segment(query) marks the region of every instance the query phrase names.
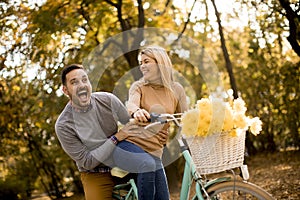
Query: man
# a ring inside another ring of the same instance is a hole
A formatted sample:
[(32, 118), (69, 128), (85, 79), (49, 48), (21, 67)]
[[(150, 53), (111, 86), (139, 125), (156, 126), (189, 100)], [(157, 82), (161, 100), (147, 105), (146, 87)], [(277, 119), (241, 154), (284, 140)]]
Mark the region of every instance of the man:
[[(118, 142), (124, 140), (130, 135), (138, 134), (139, 132), (135, 125), (128, 123), (130, 117), (127, 110), (119, 99), (113, 94), (105, 92), (96, 92), (92, 93), (92, 87), (87, 74), (82, 65), (73, 64), (64, 68), (62, 72), (61, 79), (63, 86), (63, 93), (68, 96), (70, 100), (67, 104), (57, 120), (55, 126), (55, 131), (64, 151), (75, 161), (81, 175), (81, 180), (83, 184), (86, 200), (100, 199), (111, 199), (114, 183), (110, 171), (113, 162), (111, 158), (111, 154), (114, 150)], [(160, 132), (162, 141), (166, 142), (167, 132)], [(118, 121), (126, 125), (118, 131)]]
[(110, 156), (114, 149), (117, 142), (126, 138), (132, 131), (126, 126), (118, 132), (118, 122), (127, 123), (129, 119), (128, 113), (119, 99), (112, 94), (103, 92), (92, 93), (92, 87), (87, 74), (82, 65), (72, 64), (63, 69), (61, 77), (64, 94), (68, 96), (70, 100), (64, 109), (56, 122), (55, 127), (56, 133), (61, 144), (65, 152), (75, 161), (78, 168), (81, 173), (81, 178), (87, 200), (92, 199), (111, 199), (113, 186), (113, 180), (109, 170), (112, 163)]

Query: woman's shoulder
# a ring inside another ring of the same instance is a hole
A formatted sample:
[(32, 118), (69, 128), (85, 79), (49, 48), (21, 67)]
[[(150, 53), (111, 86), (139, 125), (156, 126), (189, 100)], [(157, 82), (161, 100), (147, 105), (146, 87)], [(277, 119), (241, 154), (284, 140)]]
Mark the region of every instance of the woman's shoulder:
[(141, 80), (134, 81), (131, 85), (130, 89), (133, 90), (135, 90), (144, 86), (145, 84), (145, 82), (144, 81), (140, 79)]
[(132, 85), (138, 86), (142, 86), (145, 85), (145, 81), (143, 79), (139, 79), (139, 80), (133, 82)]
[(173, 84), (172, 85), (174, 90), (176, 91), (180, 91), (184, 90), (183, 86), (178, 82), (173, 82)]

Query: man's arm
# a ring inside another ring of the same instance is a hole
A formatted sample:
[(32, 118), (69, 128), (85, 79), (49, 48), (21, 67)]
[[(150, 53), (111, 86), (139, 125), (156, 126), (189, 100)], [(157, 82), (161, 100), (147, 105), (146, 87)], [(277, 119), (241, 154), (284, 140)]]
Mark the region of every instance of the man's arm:
[[(110, 138), (105, 138), (101, 141), (99, 141), (99, 146), (92, 150), (89, 150), (83, 143), (77, 135), (75, 131), (60, 124), (55, 126), (56, 132), (59, 140), (65, 152), (77, 163), (78, 167), (83, 168), (89, 170), (93, 169), (99, 165), (102, 164), (109, 166), (112, 164), (110, 160), (111, 154), (116, 147), (116, 143), (123, 140), (127, 138), (129, 134), (134, 135), (139, 134), (137, 127), (128, 123), (124, 127), (114, 134), (114, 137)], [(117, 139), (117, 141), (114, 140)]]
[(72, 130), (68, 130), (65, 126), (57, 125), (56, 128), (56, 132), (59, 140), (65, 152), (76, 162), (78, 166), (87, 170), (90, 170), (96, 167), (102, 163), (105, 164), (105, 162), (109, 157), (115, 147), (115, 145), (112, 140), (108, 139), (103, 139), (103, 144), (93, 150), (90, 151), (81, 141), (76, 134)]

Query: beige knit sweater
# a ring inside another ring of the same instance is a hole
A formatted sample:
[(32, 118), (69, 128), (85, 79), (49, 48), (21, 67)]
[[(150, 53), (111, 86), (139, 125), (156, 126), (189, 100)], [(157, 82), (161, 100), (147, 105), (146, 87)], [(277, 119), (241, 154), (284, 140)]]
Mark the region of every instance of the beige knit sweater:
[[(131, 114), (140, 108), (146, 110), (150, 113), (167, 113), (171, 114), (183, 112), (187, 110), (187, 102), (185, 93), (184, 89), (178, 82), (174, 82), (172, 86), (172, 91), (168, 89), (161, 85), (146, 83), (141, 80), (134, 82), (129, 91), (129, 99), (127, 103), (127, 108), (130, 114)], [(157, 157), (161, 158), (163, 150), (163, 145), (159, 143), (159, 139), (156, 133), (157, 133), (159, 129), (167, 129), (169, 125), (165, 124), (166, 125), (159, 125), (150, 130), (145, 130), (143, 126), (140, 126), (141, 133), (139, 137), (135, 137), (131, 136), (127, 140), (139, 146), (149, 153)]]

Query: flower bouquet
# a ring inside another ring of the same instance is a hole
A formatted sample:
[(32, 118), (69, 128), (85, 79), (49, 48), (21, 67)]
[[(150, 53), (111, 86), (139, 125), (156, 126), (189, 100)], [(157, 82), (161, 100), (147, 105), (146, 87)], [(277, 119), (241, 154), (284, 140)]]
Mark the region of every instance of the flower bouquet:
[(245, 136), (247, 129), (254, 135), (260, 134), (262, 123), (258, 117), (253, 118), (246, 115), (246, 109), (245, 102), (240, 98), (233, 100), (233, 98), (227, 102), (226, 102), (219, 98), (203, 98), (198, 101), (194, 108), (187, 111), (182, 115), (182, 133), (186, 136), (191, 152), (194, 161), (198, 169), (201, 174), (207, 174), (216, 173), (241, 166), (243, 165), (245, 145)]

